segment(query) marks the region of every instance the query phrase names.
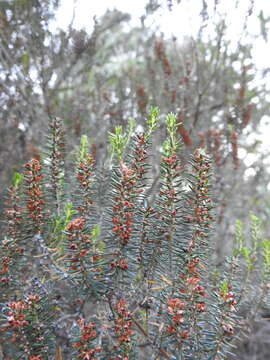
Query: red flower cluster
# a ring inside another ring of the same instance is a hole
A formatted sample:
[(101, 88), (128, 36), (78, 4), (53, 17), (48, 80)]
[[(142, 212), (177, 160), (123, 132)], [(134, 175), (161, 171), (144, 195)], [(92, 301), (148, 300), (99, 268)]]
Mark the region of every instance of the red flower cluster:
[(42, 360), (45, 358), (41, 355), (30, 355), (29, 360)]
[(222, 327), (223, 330), (226, 335), (233, 335), (235, 330), (232, 324), (230, 323), (223, 322)]
[(29, 308), (28, 304), (22, 301), (18, 301), (16, 302), (12, 302), (7, 305), (11, 309), (8, 313), (8, 318), (7, 316), (9, 327), (15, 329), (27, 326), (29, 323), (26, 319), (25, 310)]
[(87, 324), (85, 323), (85, 319), (79, 319), (77, 322), (79, 326), (80, 330), (80, 337), (79, 341), (75, 342), (74, 347), (77, 349), (78, 353), (78, 357), (79, 359), (88, 360), (97, 360), (96, 355), (100, 353), (101, 353), (102, 350), (100, 346), (95, 346), (93, 343), (96, 338), (97, 338), (96, 325), (95, 323), (90, 322)]
[(115, 216), (112, 219), (113, 228), (112, 230), (117, 236), (120, 241), (120, 244), (123, 246), (127, 245), (131, 236), (133, 221), (133, 214), (132, 209), (134, 205), (133, 202), (132, 197), (135, 193), (134, 185), (136, 184), (135, 174), (134, 170), (130, 169), (123, 163), (120, 164), (121, 176), (121, 181), (117, 189), (118, 194), (114, 198), (113, 212)]
[[(32, 294), (27, 296), (24, 300), (14, 301), (7, 304), (8, 311), (5, 315), (6, 321), (0, 330), (2, 331), (6, 331), (12, 334), (12, 341), (17, 343), (23, 350), (24, 355), (23, 358), (30, 360), (43, 360), (44, 358), (41, 354), (47, 351), (46, 341), (45, 340), (43, 331), (37, 316), (37, 309), (39, 309), (39, 305), (41, 298), (38, 294)], [(29, 335), (35, 339), (34, 343), (29, 339)]]
[(23, 301), (15, 301), (8, 304), (9, 312), (8, 310), (6, 329), (10, 328), (14, 330), (16, 330), (25, 327), (29, 325), (29, 321), (27, 320), (26, 319), (28, 314), (28, 310), (33, 309), (38, 302), (40, 301), (41, 297), (38, 295), (30, 295)]
[(128, 343), (131, 341), (131, 337), (133, 333), (132, 326), (132, 322), (130, 318), (130, 313), (128, 310), (127, 306), (127, 302), (123, 299), (122, 299), (118, 301), (118, 302), (115, 306), (117, 317), (117, 319), (115, 319), (115, 325), (114, 327), (116, 334), (118, 340), (120, 345), (124, 343)]
[(171, 319), (173, 323), (173, 325), (171, 325), (166, 328), (166, 332), (168, 335), (177, 334), (183, 339), (187, 339), (189, 336), (189, 332), (188, 330), (178, 331), (181, 329), (179, 328), (184, 322), (184, 310), (185, 306), (186, 306), (184, 302), (177, 298), (170, 298), (167, 303), (167, 309), (170, 315), (171, 315)]
[(148, 154), (146, 150), (147, 145), (147, 141), (144, 134), (138, 134), (136, 135), (137, 139), (137, 145), (134, 152), (134, 160), (131, 165), (131, 168), (134, 172), (135, 177), (137, 181), (143, 180), (142, 179), (145, 173), (145, 170), (144, 165), (145, 165)]
[(224, 138), (224, 134), (221, 130), (217, 129), (212, 129), (207, 132), (207, 133), (209, 149), (212, 152), (213, 156), (214, 159), (217, 166), (221, 166), (222, 164), (222, 151), (221, 147), (222, 143), (222, 139), (221, 135), (223, 135)]
[(128, 268), (128, 264), (125, 259), (121, 259), (115, 262), (111, 263), (111, 267), (114, 268), (116, 267), (123, 270), (127, 270)]
[(61, 185), (60, 181), (62, 177), (62, 173), (64, 162), (64, 150), (65, 146), (64, 137), (64, 130), (62, 124), (61, 118), (54, 117), (50, 123), (51, 133), (51, 152), (50, 157), (51, 161), (50, 165), (51, 185), (53, 192), (53, 196), (56, 201), (57, 195), (60, 189)]
[(27, 304), (31, 305), (30, 306), (34, 305), (40, 301), (41, 299), (41, 297), (39, 295), (35, 294), (31, 295), (29, 295), (26, 300)]
[(221, 166), (222, 164), (222, 157), (220, 149), (221, 147), (221, 132), (220, 130), (216, 130), (213, 132), (214, 142), (214, 147), (213, 151), (215, 162), (217, 166)]
[(200, 275), (198, 268), (197, 268), (200, 264), (199, 258), (192, 258), (187, 265), (188, 273), (189, 274), (180, 276), (184, 279), (186, 286), (180, 290), (180, 293), (190, 293), (191, 298), (195, 300), (193, 307), (195, 311), (200, 312), (204, 312), (206, 308), (206, 305), (204, 301), (202, 301), (200, 297), (205, 297), (206, 295), (205, 288), (199, 284), (201, 280)]
[(185, 116), (183, 112), (184, 111), (181, 111), (178, 116), (178, 124), (179, 122), (178, 130), (182, 138), (185, 145), (189, 147), (193, 146), (192, 139), (189, 133), (186, 129), (183, 123)]
[(94, 158), (89, 154), (87, 154), (83, 160), (78, 164), (78, 169), (77, 178), (79, 181), (81, 187), (83, 188), (87, 188), (92, 181), (91, 180), (93, 173), (93, 166), (95, 162)]
[(169, 157), (164, 157), (163, 156), (162, 161), (170, 167), (174, 167), (172, 166), (176, 165), (177, 161), (177, 155), (175, 154), (173, 155), (172, 155)]
[(22, 214), (22, 208), (18, 205), (20, 201), (20, 197), (18, 192), (18, 188), (14, 186), (12, 186), (8, 189), (9, 191), (9, 198), (6, 203), (10, 206), (5, 210), (5, 214), (8, 226), (6, 233), (7, 236), (13, 239), (18, 239), (20, 234), (20, 230), (19, 230), (23, 215)]
[(177, 298), (170, 298), (167, 303), (168, 307), (168, 311), (172, 316), (172, 320), (176, 326), (177, 325), (183, 324), (184, 320), (183, 313), (184, 315), (184, 311), (183, 310), (186, 304), (179, 299)]
[(37, 159), (33, 159), (25, 165), (25, 180), (28, 188), (27, 193), (28, 197), (27, 204), (27, 209), (30, 217), (33, 221), (33, 224), (36, 232), (40, 232), (41, 226), (43, 222), (43, 209), (45, 201), (41, 199), (43, 194), (41, 188), (41, 182), (42, 178), (41, 171), (42, 168), (39, 161)]
[[(132, 213), (134, 212), (123, 212), (122, 217), (121, 219), (118, 215), (118, 217), (113, 217), (112, 222), (114, 226), (112, 230), (116, 235), (118, 235), (121, 240), (122, 245), (126, 245), (128, 242), (131, 236), (132, 227), (133, 223), (132, 218), (134, 214)], [(124, 207), (131, 207), (134, 205), (133, 204), (127, 201), (123, 202)], [(118, 206), (114, 205), (114, 210), (116, 210)]]
[[(191, 257), (187, 265), (187, 274), (180, 275), (180, 279), (184, 282), (184, 286), (179, 289), (180, 294), (185, 294), (185, 299), (189, 299), (187, 301), (190, 312), (195, 318), (197, 317), (196, 313), (202, 313), (206, 311), (206, 304), (204, 298), (206, 295), (205, 288), (200, 284), (201, 278), (198, 266), (200, 266), (200, 261), (198, 257)], [(190, 251), (193, 249), (191, 247)]]
[(237, 301), (236, 301), (234, 292), (230, 290), (226, 292), (222, 291), (220, 291), (220, 295), (225, 303), (229, 306), (230, 311), (236, 311), (235, 306), (237, 305)]
[(9, 283), (10, 279), (8, 274), (11, 269), (11, 265), (13, 261), (15, 261), (16, 256), (23, 254), (24, 248), (20, 246), (21, 234), (21, 224), (23, 216), (22, 209), (19, 205), (20, 199), (18, 186), (12, 186), (8, 189), (9, 191), (9, 198), (6, 202), (9, 207), (5, 211), (5, 215), (7, 223), (6, 235), (6, 239), (3, 239), (0, 246), (0, 250), (2, 257), (0, 263), (0, 276), (0, 283), (5, 285)]
[(200, 303), (196, 303), (196, 308), (198, 312), (205, 312), (206, 306), (207, 305), (203, 302), (198, 302)]
[[(11, 259), (9, 256), (4, 256), (1, 258), (2, 268), (0, 270), (0, 275), (5, 274), (9, 272), (10, 266), (9, 266), (12, 260)], [(0, 280), (0, 282), (4, 284), (9, 282), (8, 277), (1, 277)]]
[(196, 266), (197, 266), (199, 262), (199, 258), (194, 258), (189, 261), (188, 266), (187, 264), (189, 274), (191, 274), (198, 275), (199, 273), (197, 269), (196, 270)]
[[(201, 150), (197, 149), (194, 154), (195, 166), (194, 164), (195, 174), (198, 182), (194, 185), (193, 190), (195, 194), (195, 199), (191, 200), (188, 200), (188, 204), (194, 209), (192, 216), (186, 218), (186, 221), (195, 223), (201, 228), (206, 228), (210, 227), (210, 223), (213, 218), (209, 212), (212, 207), (212, 201), (209, 197), (209, 179), (210, 161), (208, 156), (202, 154)], [(194, 234), (193, 238), (191, 242), (190, 247), (195, 247), (196, 238), (201, 237), (206, 237), (202, 230), (197, 230)]]
[(161, 62), (163, 70), (166, 75), (170, 75), (172, 74), (172, 70), (171, 65), (165, 51), (165, 45), (163, 41), (161, 40), (155, 42), (155, 52), (157, 57)]
[[(196, 285), (200, 282), (200, 278), (197, 276), (193, 276), (191, 277), (187, 277), (186, 279), (186, 283), (188, 287), (188, 290), (189, 288), (194, 289)], [(186, 293), (186, 290), (185, 291)]]
[(255, 105), (255, 104), (250, 103), (250, 105), (249, 103), (245, 109), (243, 109), (242, 116), (242, 127), (245, 128), (249, 123), (251, 119), (253, 109)]
[[(179, 198), (178, 192), (174, 184), (175, 179), (179, 178), (180, 174), (181, 167), (180, 165), (178, 156), (175, 154), (167, 157), (163, 157), (162, 160), (163, 165), (167, 168), (166, 174), (164, 176), (164, 184), (161, 188), (159, 194), (163, 203), (163, 204), (167, 209), (166, 218), (170, 219), (171, 224), (174, 222), (177, 214), (177, 208), (176, 203)], [(162, 212), (157, 216), (162, 220), (165, 214)]]
[(230, 136), (231, 143), (232, 149), (232, 154), (233, 162), (236, 170), (239, 166), (238, 149), (238, 135), (236, 131), (232, 131), (231, 135)]
[(136, 91), (137, 99), (137, 103), (140, 110), (142, 114), (144, 114), (146, 113), (146, 109), (148, 101), (148, 97), (145, 90), (143, 86), (139, 86), (137, 90)]
[(126, 246), (130, 240), (132, 231), (134, 214), (133, 210), (134, 204), (134, 200), (142, 191), (140, 186), (138, 186), (142, 180), (145, 173), (145, 168), (144, 168), (146, 160), (148, 154), (146, 150), (147, 145), (147, 141), (144, 135), (138, 134), (136, 136), (136, 146), (134, 152), (134, 158), (129, 167), (121, 161), (120, 166), (120, 172), (121, 176), (120, 181), (116, 188), (117, 193), (114, 198), (113, 212), (114, 216), (112, 219), (113, 228), (112, 230), (119, 240), (121, 246)]
[(200, 138), (200, 142), (199, 147), (201, 148), (205, 148), (206, 146), (206, 139), (207, 141), (207, 146), (209, 150), (213, 155), (213, 157), (217, 166), (221, 166), (222, 164), (222, 137), (224, 138), (225, 137), (224, 132), (218, 129), (210, 129), (210, 130), (205, 133), (206, 132), (199, 132), (198, 135)]
[(85, 222), (86, 222), (84, 218), (78, 218), (73, 220), (67, 225), (66, 230), (71, 232), (72, 231), (78, 231), (83, 230), (83, 229), (85, 226)]
[(69, 257), (71, 264), (71, 270), (75, 271), (80, 270), (84, 271), (84, 265), (82, 260), (87, 256), (89, 250), (88, 249), (89, 244), (91, 243), (90, 236), (82, 231), (85, 229), (86, 221), (83, 217), (72, 220), (66, 227), (68, 233), (67, 237), (70, 243), (68, 247), (69, 251), (68, 257)]
[(77, 167), (77, 181), (78, 179), (80, 189), (83, 196), (83, 203), (78, 209), (82, 215), (83, 216), (89, 214), (90, 209), (93, 204), (92, 197), (92, 191), (93, 173), (93, 169), (95, 162), (94, 158), (89, 154), (87, 154), (80, 162)]

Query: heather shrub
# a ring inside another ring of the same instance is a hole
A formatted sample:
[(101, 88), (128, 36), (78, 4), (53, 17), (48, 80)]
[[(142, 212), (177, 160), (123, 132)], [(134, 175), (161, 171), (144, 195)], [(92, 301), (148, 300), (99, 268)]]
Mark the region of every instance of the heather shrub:
[(262, 307), (268, 304), (268, 279), (270, 267), (270, 243), (261, 236), (261, 222), (254, 214), (250, 215), (250, 235), (247, 239), (242, 222), (237, 220), (233, 252), (224, 263), (216, 265), (212, 254), (215, 245), (211, 240), (215, 231), (214, 196), (211, 192), (211, 159), (204, 148), (197, 148), (185, 166), (181, 163), (181, 142), (177, 135), (179, 124), (176, 116), (171, 113), (166, 116), (166, 139), (161, 146), (159, 186), (152, 186), (152, 143), (158, 123), (159, 110), (152, 107), (143, 132), (135, 132), (135, 123), (131, 119), (126, 130), (119, 126), (109, 135), (110, 156), (105, 163), (97, 166), (94, 155), (90, 153), (87, 137), (83, 136), (75, 155), (66, 156), (63, 123), (58, 119), (51, 120), (46, 152), (41, 157), (30, 160), (25, 166), (22, 174), (16, 173), (9, 189), (4, 219), (5, 230), (0, 243), (1, 350), (4, 359), (46, 360), (51, 359), (108, 359), (112, 360), (151, 359), (225, 359), (233, 352), (239, 339), (248, 333), (249, 323), (258, 316)]

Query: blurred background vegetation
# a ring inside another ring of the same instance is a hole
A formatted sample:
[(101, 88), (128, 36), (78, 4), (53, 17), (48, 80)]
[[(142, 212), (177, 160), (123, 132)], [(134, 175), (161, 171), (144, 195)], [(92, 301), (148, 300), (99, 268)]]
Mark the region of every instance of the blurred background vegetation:
[[(226, 12), (223, 7), (227, 0), (145, 0), (144, 11), (135, 23), (132, 14), (122, 12), (116, 7), (107, 11), (101, 16), (95, 18), (89, 2), (89, 22), (93, 23), (92, 30), (75, 27), (76, 13), (72, 17), (68, 26), (60, 28), (57, 18), (66, 16), (59, 0), (1, 0), (0, 5), (0, 157), (1, 209), (4, 204), (5, 191), (14, 171), (20, 171), (22, 164), (32, 157), (40, 158), (42, 151), (40, 145), (45, 136), (50, 117), (59, 116), (64, 120), (67, 131), (67, 151), (70, 156), (79, 143), (81, 135), (87, 134), (91, 141), (91, 146), (97, 162), (106, 164), (107, 152), (107, 133), (120, 124), (126, 127), (130, 118), (135, 118), (138, 126), (143, 126), (150, 106), (157, 105), (162, 113), (175, 112), (180, 123), (179, 134), (183, 139), (184, 155), (182, 161), (199, 146), (206, 147), (214, 159), (215, 171), (213, 188), (216, 199), (216, 262), (222, 262), (233, 241), (235, 220), (240, 219), (246, 224), (251, 210), (263, 221), (265, 233), (269, 234), (270, 227), (269, 180), (269, 131), (270, 67), (256, 64), (254, 43), (261, 43), (269, 51), (268, 35), (270, 19), (269, 5), (252, 0), (230, 1), (230, 11)], [(254, 333), (240, 348), (241, 359), (268, 359), (270, 354), (269, 334), (270, 327), (266, 321), (261, 324), (254, 324)], [(187, 5), (194, 8), (195, 31), (185, 30), (185, 36), (167, 33), (161, 26), (160, 20), (177, 21), (175, 14), (185, 10)], [(230, 20), (242, 5), (242, 10), (237, 32), (232, 30)], [(156, 144), (164, 137), (164, 125), (161, 121)], [(153, 161), (158, 163), (160, 150), (157, 146)], [(269, 56), (261, 52), (259, 57)], [(157, 187), (159, 176), (155, 174)]]

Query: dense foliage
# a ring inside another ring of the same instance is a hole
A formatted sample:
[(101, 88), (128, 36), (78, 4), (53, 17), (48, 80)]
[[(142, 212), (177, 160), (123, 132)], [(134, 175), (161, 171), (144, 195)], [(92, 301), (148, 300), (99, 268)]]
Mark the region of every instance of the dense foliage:
[(213, 261), (214, 203), (211, 194), (211, 158), (203, 148), (196, 149), (188, 164), (181, 164), (181, 148), (177, 133), (179, 122), (172, 112), (166, 116), (166, 138), (162, 145), (160, 164), (160, 184), (153, 195), (150, 190), (153, 184), (151, 177), (151, 146), (153, 135), (158, 126), (158, 108), (152, 108), (143, 132), (136, 132), (133, 120), (125, 132), (120, 125), (109, 135), (111, 159), (102, 169), (96, 166), (94, 156), (90, 153), (87, 137), (83, 136), (75, 157), (73, 170), (68, 177), (65, 169), (64, 130), (60, 119), (51, 120), (48, 148), (41, 159), (32, 159), (25, 165), (23, 174), (16, 173), (10, 188), (5, 215), (5, 231), (0, 244), (1, 324), (1, 349), (4, 359), (46, 360), (53, 359), (180, 359), (225, 359), (241, 336), (242, 332), (246, 333), (251, 319), (255, 318), (263, 306), (267, 306), (269, 298), (270, 242), (262, 239), (260, 232), (260, 220), (251, 214), (251, 238), (246, 242), (241, 221), (237, 222), (235, 244), (232, 254), (222, 266), (217, 267)]

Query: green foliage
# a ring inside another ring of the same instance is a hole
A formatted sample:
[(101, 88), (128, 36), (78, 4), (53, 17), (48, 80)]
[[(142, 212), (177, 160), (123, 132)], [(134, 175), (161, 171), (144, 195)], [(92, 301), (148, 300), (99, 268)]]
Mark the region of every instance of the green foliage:
[(147, 119), (147, 123), (148, 127), (146, 134), (146, 137), (149, 137), (152, 133), (152, 132), (156, 130), (158, 122), (158, 118), (160, 111), (158, 107), (151, 107), (150, 109), (150, 113)]
[(84, 159), (89, 150), (89, 144), (88, 137), (86, 135), (82, 135), (81, 140), (79, 152), (79, 155), (78, 160), (81, 161)]
[(135, 120), (131, 118), (129, 118), (128, 123), (128, 128), (126, 132), (127, 133), (123, 133), (123, 129), (120, 125), (115, 127), (114, 133), (110, 133), (109, 136), (109, 140), (111, 147), (111, 153), (112, 159), (115, 153), (118, 157), (118, 161), (122, 159), (124, 155), (124, 152), (130, 140), (130, 138), (134, 130), (135, 124)]
[(23, 175), (17, 172), (15, 172), (13, 176), (13, 178), (12, 185), (17, 188), (22, 184), (23, 179)]
[(178, 142), (176, 134), (178, 125), (176, 119), (176, 115), (172, 113), (171, 113), (167, 115), (166, 122), (167, 131), (168, 135), (168, 139), (164, 142), (163, 147), (165, 156), (169, 157), (175, 153), (178, 147)]
[[(158, 123), (159, 110), (153, 106), (146, 121), (147, 127), (144, 133), (135, 133), (135, 120), (130, 120), (126, 133), (120, 125), (109, 136), (112, 153), (116, 158), (106, 179), (108, 191), (103, 191), (104, 173), (98, 169), (93, 155), (89, 153), (89, 144), (86, 135), (82, 136), (78, 153), (75, 157), (73, 176), (67, 177), (65, 172), (63, 126), (59, 118), (51, 121), (48, 150), (43, 163), (34, 158), (26, 164), (24, 174), (15, 173), (6, 212), (6, 231), (0, 242), (1, 330), (1, 346), (6, 357), (29, 360), (74, 359), (179, 359), (224, 360), (234, 347), (234, 341), (247, 329), (242, 325), (246, 313), (255, 318), (261, 306), (268, 304), (268, 278), (270, 270), (270, 244), (261, 235), (262, 223), (253, 213), (250, 217), (250, 238), (246, 239), (243, 223), (238, 219), (235, 232), (235, 249), (222, 266), (217, 267), (212, 259), (214, 225), (211, 189), (211, 159), (204, 149), (196, 149), (186, 169), (181, 162), (181, 144), (177, 134), (179, 125), (176, 116), (171, 113), (166, 116), (166, 138), (161, 156), (159, 186), (151, 200), (148, 194), (151, 187), (151, 142)], [(19, 190), (21, 183), (23, 195)]]
[(266, 271), (268, 271), (269, 273), (270, 267), (270, 242), (267, 240), (263, 240), (265, 241), (262, 241), (263, 252), (264, 260), (264, 264)]
[(62, 216), (58, 216), (56, 215), (53, 217), (51, 226), (50, 231), (50, 240), (47, 242), (49, 243), (51, 247), (56, 247), (59, 251), (62, 256), (64, 251), (63, 246), (64, 232), (67, 226), (77, 212), (73, 207), (73, 205), (71, 202), (67, 202), (65, 205), (64, 211)]
[(235, 231), (236, 249), (236, 250), (241, 252), (243, 247), (245, 238), (244, 239), (243, 229), (243, 225), (242, 221), (238, 219), (237, 221), (236, 219)]
[(122, 134), (123, 128), (122, 130), (122, 126), (116, 126), (115, 128), (115, 132), (110, 134), (109, 136), (109, 140), (112, 148), (112, 156), (113, 156), (115, 152), (120, 160), (121, 159), (123, 155), (124, 150), (127, 143), (127, 136), (124, 134)]

